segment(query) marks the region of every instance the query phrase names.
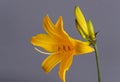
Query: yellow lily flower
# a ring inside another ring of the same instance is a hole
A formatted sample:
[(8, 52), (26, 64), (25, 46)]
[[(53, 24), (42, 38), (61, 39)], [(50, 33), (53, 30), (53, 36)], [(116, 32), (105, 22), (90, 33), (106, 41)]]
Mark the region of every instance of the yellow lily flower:
[[(53, 24), (48, 15), (46, 15), (43, 20), (43, 26), (45, 30), (48, 33), (44, 34), (38, 34), (32, 37), (30, 41), (34, 46), (40, 47), (47, 51), (48, 52), (50, 52), (45, 54), (51, 54), (43, 61), (42, 65), (42, 69), (47, 73), (51, 71), (58, 63), (60, 63), (59, 72), (58, 71), (59, 75), (59, 76), (62, 81), (62, 82), (66, 82), (65, 77), (66, 72), (70, 67), (72, 63), (73, 57), (75, 55), (80, 55), (92, 52), (95, 50), (91, 47), (89, 45), (87, 42), (83, 42), (79, 40), (71, 38), (64, 30), (63, 27), (63, 21), (62, 16), (59, 17), (56, 23), (57, 24)], [(45, 53), (41, 51), (36, 48), (35, 49), (42, 53)]]
[(92, 23), (92, 22), (90, 19), (87, 23), (84, 16), (80, 8), (78, 8), (80, 7), (76, 5), (75, 8), (74, 12), (75, 14), (75, 24), (77, 28), (77, 29), (81, 35), (85, 40), (95, 40), (95, 36), (94, 29)]

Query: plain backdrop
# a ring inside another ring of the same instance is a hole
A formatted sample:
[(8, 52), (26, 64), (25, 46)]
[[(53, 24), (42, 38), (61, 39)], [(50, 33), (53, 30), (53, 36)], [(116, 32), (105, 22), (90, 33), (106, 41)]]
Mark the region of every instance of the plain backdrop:
[[(95, 32), (100, 31), (97, 37), (97, 42), (99, 51), (101, 67), (101, 77), (102, 81), (100, 82), (120, 82), (120, 0), (0, 0), (0, 82), (61, 82), (58, 75), (58, 64), (49, 74), (45, 74), (41, 67), (42, 62), (47, 56), (36, 51), (34, 49), (29, 40), (30, 40), (31, 36), (32, 36), (39, 33), (45, 33), (44, 28), (43, 30), (42, 23), (43, 18), (47, 13), (55, 24), (59, 16), (63, 16), (64, 23), (64, 27), (71, 37), (73, 37), (77, 39), (81, 39), (81, 37), (77, 31), (75, 27), (74, 20), (74, 8), (76, 4), (80, 6), (87, 20), (90, 19), (92, 20), (95, 28)], [(95, 59), (94, 53), (93, 53), (85, 55), (77, 56), (74, 57), (73, 63), (69, 71), (68, 70), (66, 78), (67, 82), (97, 82), (97, 75)]]

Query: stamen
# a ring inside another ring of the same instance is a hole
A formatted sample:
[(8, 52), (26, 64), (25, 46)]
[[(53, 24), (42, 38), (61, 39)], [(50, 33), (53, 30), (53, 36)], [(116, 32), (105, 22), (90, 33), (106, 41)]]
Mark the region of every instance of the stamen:
[(60, 51), (60, 47), (58, 45), (58, 51)]
[(69, 46), (68, 45), (68, 50), (71, 50)]
[(64, 45), (63, 46), (63, 50), (66, 51), (66, 49)]
[(44, 52), (35, 47), (34, 48), (35, 50), (41, 53), (49, 55), (51, 54), (55, 54), (56, 53), (52, 53)]

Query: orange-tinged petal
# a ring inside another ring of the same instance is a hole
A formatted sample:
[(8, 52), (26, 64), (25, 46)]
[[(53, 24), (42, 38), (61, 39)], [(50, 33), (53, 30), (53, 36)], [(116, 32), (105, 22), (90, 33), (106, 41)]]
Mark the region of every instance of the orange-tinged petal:
[(57, 34), (55, 32), (54, 26), (55, 27), (48, 15), (46, 15), (43, 20), (43, 26), (46, 32), (51, 36), (56, 36)]
[(51, 33), (53, 33), (54, 29), (54, 25), (48, 15), (46, 15), (43, 20), (43, 24), (44, 28), (48, 34)]
[(58, 35), (62, 36), (61, 39), (64, 39), (62, 38), (67, 39), (68, 39), (69, 35), (67, 34), (63, 28), (63, 20), (62, 16), (60, 16), (57, 21), (55, 25), (55, 29), (58, 34)]
[(77, 40), (75, 40), (75, 47), (76, 51), (75, 49), (75, 55), (80, 55), (89, 53), (94, 51), (94, 48), (90, 47), (88, 42), (84, 42)]
[(47, 73), (51, 71), (55, 65), (56, 65), (63, 59), (64, 55), (60, 54), (52, 54), (49, 56), (43, 61), (42, 66), (43, 70)]
[(57, 21), (55, 25), (55, 29), (59, 32), (62, 32), (63, 30), (63, 21), (62, 16), (60, 16)]
[(30, 40), (33, 45), (36, 46), (40, 47), (44, 49), (49, 52), (56, 52), (57, 50), (57, 44), (58, 44), (56, 39), (50, 37), (49, 35), (45, 34), (37, 34), (37, 35), (32, 37), (31, 40)]
[(69, 70), (70, 67), (72, 63), (73, 57), (73, 55), (71, 54), (66, 54), (66, 55), (62, 61), (61, 61), (59, 70), (59, 74), (60, 78), (62, 81), (62, 82), (66, 82), (66, 71)]
[(46, 15), (43, 20), (43, 26), (45, 30), (50, 36), (55, 37), (60, 37), (56, 31), (55, 29), (55, 25), (54, 25), (48, 15)]

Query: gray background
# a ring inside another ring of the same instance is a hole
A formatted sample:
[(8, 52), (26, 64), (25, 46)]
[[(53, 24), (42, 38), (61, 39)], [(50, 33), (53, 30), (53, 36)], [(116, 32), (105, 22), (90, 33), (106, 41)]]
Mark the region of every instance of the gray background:
[[(62, 15), (64, 20), (64, 27), (67, 32), (73, 37), (78, 39), (82, 39), (81, 38), (75, 27), (74, 22), (74, 14), (73, 10), (75, 5), (78, 4), (81, 8), (84, 13), (85, 17), (88, 19), (92, 19), (95, 28), (95, 32), (100, 30), (100, 32), (97, 39), (98, 39), (98, 45), (101, 63), (101, 70), (102, 82), (120, 82), (120, 28), (120, 0), (0, 0), (0, 82), (61, 82), (57, 74), (58, 70), (58, 65), (47, 75), (44, 73), (40, 66), (42, 62), (47, 56), (39, 53), (33, 49), (33, 47), (30, 43), (29, 41), (30, 37), (38, 33), (44, 33), (43, 27), (42, 26), (42, 22), (43, 18), (47, 13), (51, 18), (52, 19), (54, 23), (60, 15)], [(74, 60), (72, 65), (70, 69), (67, 73), (67, 82), (97, 82), (97, 78), (96, 65), (95, 60), (94, 53), (90, 53), (92, 54), (79, 56), (74, 57)]]

